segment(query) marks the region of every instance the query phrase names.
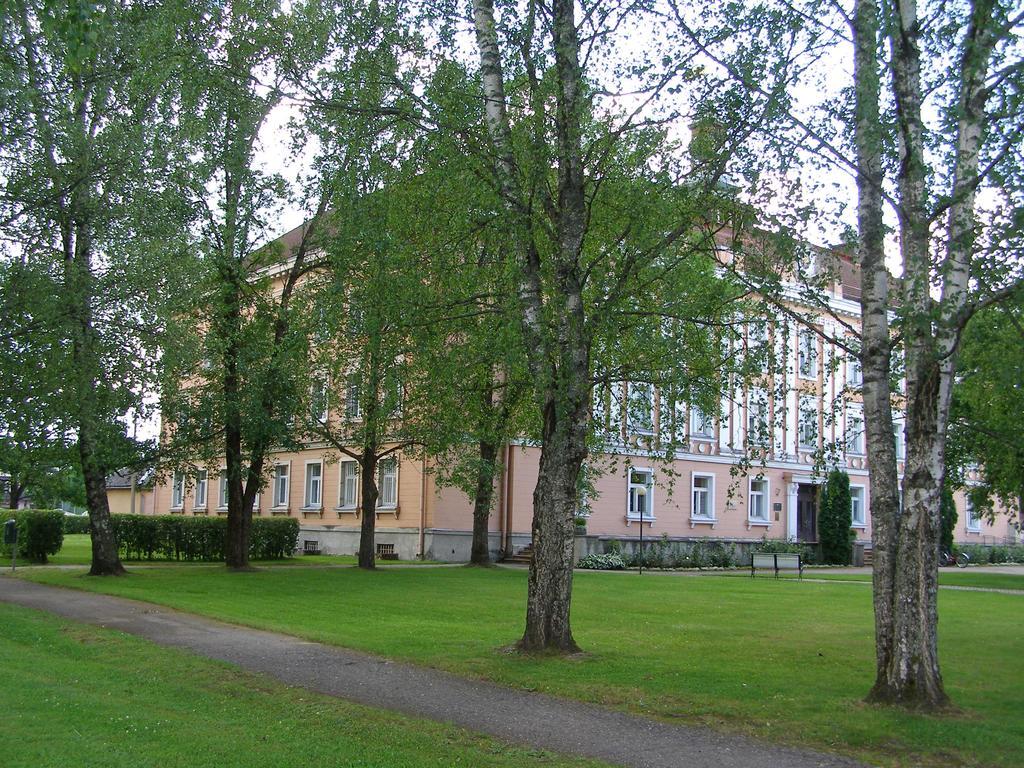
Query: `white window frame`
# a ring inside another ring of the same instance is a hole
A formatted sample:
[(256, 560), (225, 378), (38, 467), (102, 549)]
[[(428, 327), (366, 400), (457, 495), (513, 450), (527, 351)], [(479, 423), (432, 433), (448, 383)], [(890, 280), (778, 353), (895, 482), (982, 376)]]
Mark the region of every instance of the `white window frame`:
[[(770, 481), (768, 477), (762, 475), (750, 477), (748, 481), (748, 522), (752, 524), (770, 524)], [(760, 498), (764, 513), (763, 517), (754, 516), (754, 503), (755, 495)], [(763, 483), (763, 490), (754, 491), (754, 483)]]
[[(797, 437), (798, 449), (809, 450), (817, 450), (820, 432), (819, 427), (820, 414), (817, 405), (817, 396), (801, 395), (798, 401), (797, 420)], [(813, 424), (814, 433), (813, 442), (805, 441), (805, 424)], [(805, 419), (805, 414), (813, 415), (813, 420), (809, 421)]]
[(180, 472), (175, 472), (172, 474), (171, 493), (171, 501), (170, 508), (176, 510), (180, 510), (184, 508), (185, 486), (184, 474)]
[(818, 343), (817, 334), (809, 328), (802, 328), (797, 335), (798, 355), (798, 375), (801, 379), (816, 380), (818, 375)]
[[(392, 455), (382, 459), (378, 465), (378, 474), (377, 478), (378, 492), (377, 509), (396, 509), (398, 504), (399, 461), (396, 456)], [(389, 465), (394, 467), (393, 476), (394, 499), (385, 499), (385, 470)]]
[(360, 386), (359, 378), (357, 374), (353, 373), (346, 376), (345, 389), (345, 397), (344, 410), (345, 418), (350, 421), (357, 421), (361, 419)]
[(627, 403), (627, 418), (628, 430), (629, 434), (654, 435), (655, 392), (653, 384), (641, 382), (628, 383)]
[(690, 405), (689, 409), (690, 415), (689, 424), (691, 437), (698, 439), (712, 440), (715, 438), (714, 431), (714, 419), (711, 418), (698, 407), (694, 405)]
[[(857, 528), (866, 528), (866, 486), (858, 484), (850, 484), (851, 510), (851, 526)], [(860, 518), (858, 521), (855, 511), (859, 502)]]
[(861, 362), (859, 357), (850, 353), (846, 360), (846, 381), (848, 387), (858, 389), (863, 385), (863, 372)]
[[(656, 519), (654, 515), (654, 476), (653, 469), (649, 467), (628, 466), (626, 476), (627, 481), (626, 510), (627, 521), (652, 521)], [(639, 496), (643, 496), (646, 502), (643, 510), (639, 512), (635, 510), (634, 500)], [(634, 482), (634, 473), (641, 476), (646, 476), (646, 480), (642, 482)]]
[[(699, 472), (695, 471), (691, 473), (691, 492), (690, 496), (691, 504), (691, 519), (697, 521), (716, 521), (715, 510), (715, 475), (711, 473)], [(696, 511), (698, 506), (696, 502), (697, 487), (696, 482), (699, 478), (709, 480), (707, 489), (701, 489), (702, 493), (706, 495), (708, 511), (706, 515), (697, 514)]]
[[(845, 445), (845, 452), (850, 455), (861, 456), (865, 455), (865, 422), (863, 413), (859, 410), (848, 410), (846, 416)], [(859, 422), (859, 430), (853, 431), (853, 424)]]
[(221, 467), (218, 474), (218, 510), (223, 510), (228, 508), (228, 480), (226, 467)]
[[(323, 497), (324, 471), (323, 460), (308, 460), (304, 462), (303, 509), (322, 509)], [(316, 466), (317, 473), (316, 477), (312, 476), (311, 469)], [(315, 499), (311, 492), (313, 488), (313, 483), (315, 483), (316, 493)]]
[[(290, 461), (287, 462), (278, 462), (274, 464), (274, 470), (272, 482), (272, 486), (271, 509), (288, 509), (290, 501)], [(282, 502), (279, 484), (280, 479), (284, 479), (284, 487), (283, 500)], [(285, 470), (283, 477), (279, 476), (278, 470), (283, 467)]]
[[(747, 339), (748, 351), (754, 350), (758, 352), (765, 351), (771, 353), (769, 328), (766, 323), (761, 322), (748, 325)], [(770, 361), (767, 355), (758, 366), (761, 371), (767, 373), (770, 367)]]
[[(358, 462), (350, 459), (348, 460), (343, 460), (339, 462), (339, 476), (338, 499), (337, 509), (356, 509), (358, 505), (359, 481)], [(346, 479), (345, 472), (348, 465), (354, 470), (352, 477), (353, 481), (352, 495), (352, 499), (351, 503), (346, 503), (345, 496), (345, 487)]]
[(193, 499), (193, 509), (200, 510), (206, 510), (208, 505), (208, 470), (204, 469), (200, 469), (195, 471), (195, 483)]
[(976, 511), (974, 503), (969, 496), (965, 496), (965, 526), (967, 531), (973, 533), (980, 533), (982, 529), (982, 523), (981, 516)]
[[(329, 401), (330, 384), (329, 379), (325, 376), (317, 376), (313, 378), (310, 387), (310, 410), (309, 414), (312, 420), (322, 424), (327, 422), (329, 411)], [(320, 412), (315, 412), (314, 407), (317, 403), (317, 398), (322, 398)]]
[[(747, 401), (746, 435), (748, 444), (758, 446), (766, 446), (770, 444), (772, 437), (769, 427), (769, 418), (768, 395), (767, 391), (759, 388), (749, 390)], [(753, 424), (754, 416), (758, 416), (758, 424)]]
[(893, 428), (895, 447), (895, 453), (897, 461), (903, 461), (906, 457), (905, 432), (905, 422), (902, 420), (894, 420), (893, 424)]

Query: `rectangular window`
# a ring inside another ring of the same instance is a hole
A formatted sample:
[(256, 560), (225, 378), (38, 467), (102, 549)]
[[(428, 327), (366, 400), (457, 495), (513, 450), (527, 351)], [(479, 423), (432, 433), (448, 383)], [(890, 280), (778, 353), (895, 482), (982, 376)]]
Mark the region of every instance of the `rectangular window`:
[(310, 395), (310, 418), (313, 423), (326, 423), (328, 416), (328, 380), (324, 377), (315, 377), (311, 384)]
[(228, 479), (226, 469), (222, 469), (219, 475), (219, 500), (218, 509), (226, 509), (228, 506)]
[(307, 462), (305, 466), (305, 485), (304, 508), (320, 508), (322, 499), (322, 471), (323, 467), (321, 462)]
[(750, 481), (749, 496), (749, 520), (757, 522), (769, 522), (768, 506), (769, 490), (769, 481), (764, 478), (752, 478)]
[(690, 410), (690, 430), (691, 436), (702, 438), (710, 438), (714, 436), (714, 425), (713, 420), (698, 407), (691, 405)]
[(398, 469), (397, 458), (389, 457), (380, 462), (378, 469), (378, 488), (379, 494), (378, 507), (393, 508), (397, 506), (397, 479)]
[(898, 421), (893, 421), (893, 427), (895, 442), (895, 450), (897, 460), (905, 460), (905, 454), (904, 424)]
[(628, 383), (628, 408), (627, 415), (630, 434), (653, 434), (654, 422), (654, 390), (653, 385), (646, 383)]
[(348, 420), (358, 420), (361, 416), (360, 391), (358, 374), (350, 374), (347, 379), (345, 406), (345, 415)]
[(194, 502), (195, 509), (205, 509), (207, 505), (208, 472), (205, 470), (198, 470), (196, 474), (196, 478)]
[(865, 526), (864, 486), (850, 486), (851, 510), (851, 517), (852, 525), (860, 527)]
[(714, 519), (714, 476), (694, 473), (692, 477), (692, 500), (691, 517), (699, 519)]
[(636, 468), (628, 468), (628, 501), (627, 518), (633, 520), (640, 520), (653, 519), (653, 473), (650, 469)]
[(976, 511), (974, 503), (970, 497), (965, 497), (965, 509), (966, 527), (968, 531), (975, 532), (980, 532), (981, 528), (981, 517)]
[(864, 422), (863, 415), (858, 412), (848, 412), (846, 419), (846, 452), (850, 454), (859, 455), (863, 455), (865, 451), (864, 430)]
[(289, 498), (289, 464), (279, 464), (275, 466), (273, 484), (273, 506), (279, 508), (288, 506)]
[(768, 428), (768, 400), (766, 390), (754, 389), (748, 394), (747, 413), (747, 440), (750, 445), (767, 445), (770, 441), (770, 436)]
[(184, 501), (184, 478), (183, 474), (179, 472), (175, 472), (172, 477), (171, 498), (171, 509), (182, 509)]
[(342, 461), (340, 465), (339, 494), (339, 507), (345, 509), (355, 509), (357, 502), (358, 477), (359, 478), (357, 461)]
[(758, 322), (748, 326), (748, 355), (753, 355), (758, 362), (757, 367), (763, 372), (768, 372), (770, 366), (771, 350), (769, 342), (769, 330), (767, 324), (763, 322)]
[(798, 426), (798, 438), (799, 448), (811, 450), (817, 449), (818, 435), (818, 410), (816, 397), (802, 396), (799, 401)]
[(863, 383), (863, 375), (860, 358), (854, 355), (850, 355), (847, 359), (846, 364), (846, 371), (847, 385), (852, 388), (859, 388)]
[(801, 378), (816, 378), (817, 374), (817, 336), (812, 330), (805, 328), (800, 331), (798, 337), (798, 370)]

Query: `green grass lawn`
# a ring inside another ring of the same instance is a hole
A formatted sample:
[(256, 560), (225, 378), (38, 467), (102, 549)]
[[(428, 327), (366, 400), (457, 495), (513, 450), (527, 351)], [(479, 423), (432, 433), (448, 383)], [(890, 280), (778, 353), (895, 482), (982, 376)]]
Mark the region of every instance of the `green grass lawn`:
[(0, 708), (4, 712), (1, 763), (7, 768), (155, 767), (277, 768), (295, 766), (407, 768), (446, 767), (455, 765), (508, 767), (541, 765), (556, 768), (581, 768), (598, 764), (510, 746), (448, 726), (379, 711), (275, 683), (269, 679), (110, 631), (60, 620), (29, 610), (0, 604)]
[(92, 579), (70, 571), (25, 569), (27, 579), (111, 593), (155, 602), (240, 623), (409, 660), (507, 684), (596, 702), (678, 722), (702, 723), (780, 741), (843, 751), (883, 765), (1020, 765), (1024, 754), (1024, 640), (1024, 600), (1017, 596), (969, 592), (940, 592), (940, 650), (947, 689), (962, 712), (935, 718), (861, 704), (874, 670), (871, 593), (861, 585), (766, 579), (578, 573), (575, 582), (573, 620), (575, 636), (587, 655), (575, 659), (523, 657), (505, 650), (522, 633), (526, 586), (526, 572), (506, 569), (394, 569), (368, 573), (353, 569), (266, 569), (258, 573), (230, 574), (221, 569), (164, 568), (140, 570), (121, 579)]

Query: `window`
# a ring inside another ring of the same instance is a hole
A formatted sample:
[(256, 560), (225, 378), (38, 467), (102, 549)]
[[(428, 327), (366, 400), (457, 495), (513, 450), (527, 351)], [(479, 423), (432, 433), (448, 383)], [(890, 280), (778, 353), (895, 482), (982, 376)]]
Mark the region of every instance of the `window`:
[(818, 438), (818, 414), (817, 401), (816, 397), (802, 396), (799, 401), (798, 444), (801, 449), (816, 449)]
[(171, 509), (182, 509), (184, 501), (184, 476), (179, 472), (175, 472), (172, 477), (171, 500)]
[(767, 324), (763, 322), (748, 325), (748, 354), (755, 356), (758, 361), (758, 369), (763, 372), (769, 371), (769, 363), (771, 355), (771, 349), (769, 345), (769, 332)]
[(905, 460), (905, 454), (904, 424), (898, 421), (893, 421), (893, 427), (895, 442), (895, 450), (897, 460)]
[(226, 509), (228, 506), (228, 479), (226, 469), (222, 469), (219, 475), (219, 497), (218, 508), (221, 509)]
[(761, 522), (769, 522), (768, 504), (769, 494), (769, 481), (765, 478), (759, 477), (750, 479), (749, 494), (749, 508), (748, 513), (750, 521)]
[(321, 462), (307, 462), (305, 466), (305, 485), (304, 508), (320, 508), (322, 499), (322, 476), (323, 466)]
[(865, 513), (864, 494), (865, 490), (863, 486), (856, 486), (850, 485), (851, 511), (851, 521), (853, 526), (861, 527), (865, 526)]
[(315, 377), (311, 383), (310, 396), (310, 418), (313, 423), (326, 423), (328, 416), (328, 382), (326, 378), (322, 377)]
[(691, 517), (701, 519), (714, 519), (714, 476), (694, 473), (692, 477), (692, 500)]
[(805, 328), (800, 331), (798, 337), (798, 370), (801, 378), (816, 378), (817, 374), (817, 338), (815, 333), (810, 329)]
[(354, 509), (357, 503), (358, 475), (358, 464), (354, 461), (343, 461), (340, 465), (339, 494), (339, 507), (345, 509)]
[(654, 425), (654, 390), (653, 385), (646, 383), (629, 383), (628, 388), (628, 408), (627, 415), (630, 434), (652, 434)]
[(860, 455), (864, 455), (864, 422), (863, 415), (859, 412), (848, 412), (846, 419), (846, 452), (851, 454)]
[(205, 509), (207, 505), (208, 470), (197, 470), (196, 476), (196, 480), (194, 502), (195, 509)]
[(690, 410), (690, 428), (691, 436), (706, 438), (714, 437), (714, 427), (713, 420), (699, 408), (691, 405)]
[(650, 469), (638, 468), (628, 468), (628, 503), (627, 518), (631, 520), (642, 520), (653, 519), (653, 473)]
[(397, 479), (398, 467), (397, 458), (389, 457), (380, 462), (378, 469), (378, 488), (379, 492), (378, 507), (395, 508), (397, 504)]
[(360, 391), (358, 374), (350, 374), (347, 379), (345, 406), (345, 415), (348, 420), (358, 420), (361, 416)]
[(767, 393), (761, 389), (754, 389), (748, 394), (747, 413), (747, 441), (753, 445), (765, 445), (769, 443), (768, 419), (768, 402)]
[(965, 509), (966, 527), (968, 531), (976, 532), (980, 532), (981, 528), (981, 517), (977, 512), (973, 501), (968, 495), (965, 499)]
[(273, 506), (279, 508), (288, 506), (289, 498), (289, 464), (279, 464), (275, 466), (273, 482)]
[(855, 355), (851, 355), (847, 358), (846, 365), (846, 373), (847, 385), (850, 387), (859, 388), (863, 382), (863, 375), (860, 358)]

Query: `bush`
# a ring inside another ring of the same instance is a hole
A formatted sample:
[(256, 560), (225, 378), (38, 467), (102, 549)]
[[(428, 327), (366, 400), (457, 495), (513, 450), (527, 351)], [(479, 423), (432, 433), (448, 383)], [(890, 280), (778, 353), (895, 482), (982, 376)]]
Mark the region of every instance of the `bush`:
[(954, 531), (958, 516), (952, 491), (944, 487), (941, 494), (940, 503), (941, 528), (940, 535), (940, 552), (952, 552), (954, 548)]
[[(0, 513), (0, 524), (13, 517), (16, 521), (18, 530), (17, 552), (31, 562), (46, 563), (49, 556), (59, 552), (63, 542), (64, 530), (64, 513), (60, 510), (19, 510)], [(11, 547), (4, 545), (4, 555), (11, 556)]]
[(63, 523), (63, 530), (65, 535), (78, 534), (88, 534), (90, 531), (90, 523), (88, 515), (80, 515), (65, 513)]
[(848, 565), (852, 559), (852, 517), (849, 476), (844, 472), (836, 470), (829, 473), (821, 495), (819, 518), (819, 538), (824, 563), (829, 564)]
[[(140, 515), (113, 515), (112, 521), (120, 552), (125, 560), (151, 560), (156, 556), (174, 560), (221, 562), (225, 561), (225, 539), (227, 531), (227, 519), (222, 517), (187, 517), (179, 515), (152, 516)], [(257, 560), (283, 559), (290, 556), (296, 548), (299, 532), (299, 522), (293, 518), (258, 519), (253, 519), (250, 540), (250, 558)]]
[(620, 555), (612, 553), (594, 554), (588, 555), (582, 558), (576, 566), (582, 569), (605, 570), (622, 570), (626, 568), (626, 563)]

